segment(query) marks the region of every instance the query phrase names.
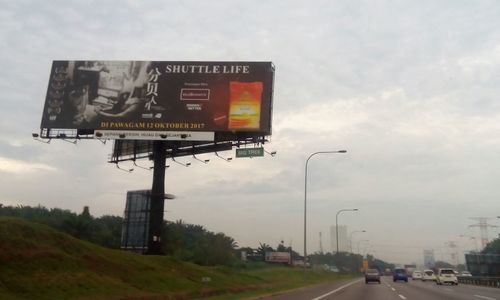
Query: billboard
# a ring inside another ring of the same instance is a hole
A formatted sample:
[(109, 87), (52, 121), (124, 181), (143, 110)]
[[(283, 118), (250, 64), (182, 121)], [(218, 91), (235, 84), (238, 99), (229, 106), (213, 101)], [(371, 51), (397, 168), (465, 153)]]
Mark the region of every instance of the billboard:
[(122, 227), (121, 248), (127, 250), (140, 253), (144, 253), (147, 251), (150, 214), (150, 206), (151, 190), (139, 190), (135, 191), (127, 191), (126, 207), (124, 213), (124, 220)]
[(172, 140), (181, 133), (197, 132), (199, 140), (213, 140), (213, 134), (206, 134), (210, 132), (244, 132), (271, 135), (272, 104), (274, 73), (274, 65), (270, 62), (194, 62), (172, 61), (53, 61), (41, 124), (41, 129), (64, 129), (93, 130), (103, 138), (126, 138), (141, 139), (162, 139), (173, 131)]
[(291, 256), (290, 252), (265, 252), (265, 261), (268, 262), (275, 263), (279, 263), (290, 264), (291, 262)]

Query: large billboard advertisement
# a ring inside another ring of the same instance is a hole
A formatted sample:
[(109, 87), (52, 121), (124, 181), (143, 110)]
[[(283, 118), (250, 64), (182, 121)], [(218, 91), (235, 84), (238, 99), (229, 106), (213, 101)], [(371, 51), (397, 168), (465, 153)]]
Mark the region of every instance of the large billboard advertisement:
[(41, 129), (66, 129), (101, 130), (103, 134), (112, 136), (112, 131), (137, 132), (245, 132), (271, 134), (271, 128), (274, 67), (271, 62), (190, 62), (168, 61), (54, 61), (52, 67), (41, 125)]
[(277, 263), (281, 263), (290, 264), (291, 262), (291, 256), (290, 252), (265, 252), (265, 261), (268, 262)]

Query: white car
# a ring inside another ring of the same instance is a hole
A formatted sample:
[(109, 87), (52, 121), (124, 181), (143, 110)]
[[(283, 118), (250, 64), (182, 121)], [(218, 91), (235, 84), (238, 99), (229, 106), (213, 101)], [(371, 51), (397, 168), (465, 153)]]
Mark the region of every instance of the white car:
[(436, 277), (433, 271), (429, 269), (427, 269), (423, 271), (422, 277), (422, 281), (436, 281)]
[(464, 277), (472, 277), (472, 274), (468, 271), (462, 271), (459, 276)]
[(422, 278), (423, 276), (421, 271), (413, 271), (412, 275), (412, 279), (415, 280), (422, 280)]
[(436, 284), (441, 285), (444, 283), (449, 283), (453, 285), (458, 285), (458, 280), (455, 273), (453, 269), (445, 268), (441, 268), (443, 269), (439, 269), (436, 278)]

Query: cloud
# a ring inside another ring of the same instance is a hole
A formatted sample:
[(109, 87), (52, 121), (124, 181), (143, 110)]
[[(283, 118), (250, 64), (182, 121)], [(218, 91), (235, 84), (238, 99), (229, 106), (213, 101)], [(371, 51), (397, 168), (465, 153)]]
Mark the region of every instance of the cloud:
[(0, 172), (15, 174), (17, 175), (34, 173), (42, 171), (56, 171), (56, 168), (44, 164), (38, 163), (31, 163), (23, 161), (10, 159), (2, 157), (0, 157)]
[[(421, 247), (441, 247), (440, 240), (453, 238), (467, 229), (469, 214), (482, 215), (495, 211), (498, 192), (500, 137), (499, 65), (500, 59), (498, 5), (494, 2), (444, 2), (426, 1), (417, 3), (382, 1), (289, 1), (285, 2), (199, 1), (54, 1), (41, 4), (19, 0), (4, 3), (0, 15), (0, 64), (0, 94), (2, 98), (0, 148), (1, 198), (13, 203), (60, 207), (79, 211), (87, 204), (95, 214), (123, 214), (126, 190), (150, 188), (151, 172), (138, 169), (127, 174), (106, 162), (112, 146), (93, 141), (80, 141), (77, 146), (57, 140), (45, 145), (32, 140), (31, 133), (38, 130), (52, 59), (181, 60), (271, 60), (276, 66), (273, 135), (266, 149), (279, 151), (276, 157), (235, 159), (229, 164), (209, 153), (201, 156), (212, 160), (206, 165), (193, 161), (189, 169), (172, 163), (166, 174), (166, 190), (179, 198), (167, 202), (167, 219), (179, 218), (230, 234), (242, 245), (275, 244), (282, 239), (301, 249), (305, 160), (314, 151), (347, 149), (349, 153), (315, 157), (309, 164), (310, 230), (310, 252), (317, 249), (316, 232), (328, 230), (336, 210), (348, 206), (358, 206), (360, 213), (342, 218), (350, 228), (370, 227), (369, 239), (376, 245), (410, 243), (409, 236)], [(383, 257), (403, 262), (422, 259), (418, 250), (404, 258), (400, 251)], [(406, 222), (412, 217), (416, 225), (395, 230), (391, 222)], [(133, 168), (133, 164), (123, 163), (124, 168)], [(383, 256), (383, 246), (376, 250)]]

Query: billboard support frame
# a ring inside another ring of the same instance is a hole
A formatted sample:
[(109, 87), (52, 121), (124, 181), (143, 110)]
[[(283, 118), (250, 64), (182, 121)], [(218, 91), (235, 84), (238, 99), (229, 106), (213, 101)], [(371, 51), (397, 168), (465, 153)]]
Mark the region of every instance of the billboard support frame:
[(153, 179), (151, 192), (150, 215), (150, 220), (148, 246), (148, 250), (145, 254), (152, 255), (162, 255), (161, 236), (163, 222), (164, 210), (165, 187), (166, 151), (166, 142), (162, 141), (154, 141), (153, 146), (153, 160), (154, 164), (153, 173)]
[(188, 155), (204, 163), (209, 162), (198, 159), (195, 155), (211, 153), (226, 161), (233, 159), (221, 157), (218, 153), (249, 145), (264, 145), (272, 133), (272, 120), (275, 66), (272, 62), (227, 61), (223, 62), (177, 61), (53, 61), (39, 133), (31, 134), (35, 140), (48, 143), (54, 138), (75, 144), (81, 140), (97, 140), (105, 144), (107, 140), (114, 140), (113, 151), (108, 160), (109, 163), (115, 163), (117, 168), (130, 173), (133, 169), (127, 170), (119, 167), (119, 162), (132, 161), (136, 167), (136, 159), (148, 159), (153, 161), (153, 174), (149, 213), (148, 246), (146, 254), (161, 255), (161, 235), (164, 213), (166, 160)]

